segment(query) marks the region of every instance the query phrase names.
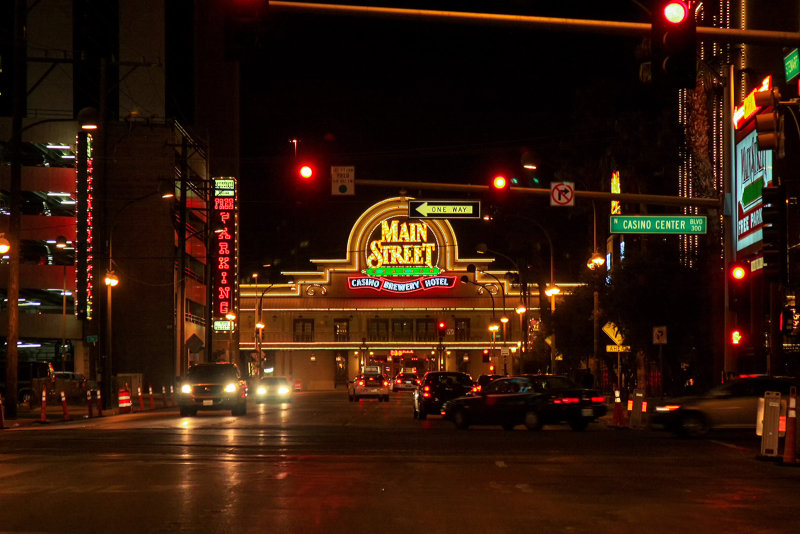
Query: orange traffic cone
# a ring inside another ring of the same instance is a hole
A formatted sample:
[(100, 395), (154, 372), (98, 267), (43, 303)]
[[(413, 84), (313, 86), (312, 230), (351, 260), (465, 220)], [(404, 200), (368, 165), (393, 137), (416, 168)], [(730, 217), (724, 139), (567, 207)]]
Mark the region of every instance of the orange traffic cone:
[(797, 390), (793, 385), (790, 389), (789, 401), (786, 420), (786, 426), (784, 444), (784, 451), (782, 463), (788, 465), (798, 465), (796, 458), (796, 436), (797, 432), (796, 421), (796, 412)]
[(621, 396), (621, 392), (617, 389), (615, 389), (614, 392), (615, 397), (614, 402), (614, 410), (612, 424), (612, 428), (622, 429), (627, 428), (625, 410), (623, 406)]

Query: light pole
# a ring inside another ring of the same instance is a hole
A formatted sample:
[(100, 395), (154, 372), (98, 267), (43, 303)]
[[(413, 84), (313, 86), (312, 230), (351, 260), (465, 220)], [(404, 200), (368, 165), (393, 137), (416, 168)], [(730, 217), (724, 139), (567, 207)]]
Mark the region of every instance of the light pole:
[(369, 349), (366, 342), (366, 338), (364, 337), (359, 348), (360, 353), (359, 364), (360, 370), (359, 368), (359, 373), (363, 372), (364, 367), (366, 364), (367, 353)]
[[(506, 297), (503, 283), (493, 274), (487, 271), (480, 271), (480, 272), (489, 276), (496, 281), (501, 292), (502, 302), (501, 315), (500, 320), (503, 338), (503, 347), (507, 346), (507, 326), (509, 319), (506, 315)], [(508, 375), (507, 359), (504, 353), (503, 358), (503, 371), (504, 375)], [(477, 268), (471, 263), (467, 268), (467, 272), (477, 272)]]
[(492, 317), (488, 329), (491, 334), (491, 356), (494, 357), (494, 345), (496, 332), (501, 328), (495, 317), (495, 305), (494, 296), (490, 290), (485, 286), (487, 285), (469, 279), (468, 275), (463, 275), (460, 280), (463, 284), (472, 284), (477, 286), (488, 294), (491, 300), (492, 306)]
[[(555, 312), (556, 306), (555, 296), (560, 293), (560, 289), (555, 285), (555, 259), (553, 242), (549, 232), (536, 220), (516, 214), (512, 214), (512, 216), (519, 219), (534, 225), (542, 232), (548, 243), (550, 255), (550, 282), (545, 294), (550, 297), (551, 311), (551, 356), (551, 372), (556, 373), (556, 360), (557, 354), (555, 328), (555, 324), (553, 318)], [(506, 255), (496, 251), (488, 249), (485, 244), (479, 244), (477, 251), (480, 253), (488, 252), (502, 256), (515, 264), (513, 260)]]
[(233, 312), (226, 314), (226, 318), (229, 322), (229, 331), (228, 354), (228, 361), (232, 363), (236, 363), (233, 360), (233, 332), (234, 334), (236, 316)]
[[(587, 263), (587, 267), (595, 273), (599, 273), (601, 268), (605, 265), (605, 258), (599, 251), (597, 247), (597, 219), (595, 203), (592, 201), (593, 211), (593, 252)], [(593, 356), (597, 362), (599, 356), (599, 300), (598, 281), (595, 275), (593, 291)], [(587, 358), (587, 371), (590, 371), (590, 363)]]
[[(255, 337), (255, 343), (257, 354), (257, 363), (258, 367), (257, 376), (260, 377), (262, 373), (262, 366), (261, 362), (262, 358), (261, 342), (262, 338), (262, 334), (265, 324), (262, 320), (262, 303), (264, 295), (274, 286), (274, 283), (270, 283), (260, 294), (255, 313), (255, 329), (254, 333)], [(257, 274), (253, 276), (257, 278)]]
[[(67, 266), (65, 263), (62, 267), (62, 313), (61, 336), (60, 354), (61, 362), (61, 370), (66, 372), (66, 313), (67, 291), (66, 276)], [(67, 241), (65, 237), (59, 236), (56, 241), (56, 248), (61, 249), (65, 249), (67, 246)]]

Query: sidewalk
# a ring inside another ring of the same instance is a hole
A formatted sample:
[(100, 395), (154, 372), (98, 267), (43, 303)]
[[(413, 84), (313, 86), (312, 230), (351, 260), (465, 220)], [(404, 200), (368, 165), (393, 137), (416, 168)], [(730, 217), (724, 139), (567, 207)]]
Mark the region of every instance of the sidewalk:
[[(4, 428), (11, 428), (25, 426), (75, 422), (89, 419), (89, 408), (86, 403), (67, 403), (68, 421), (65, 417), (63, 406), (60, 402), (56, 404), (47, 404), (44, 422), (42, 418), (41, 407), (37, 405), (32, 407), (27, 404), (20, 404), (17, 409), (17, 419), (4, 419)], [(132, 399), (132, 409), (127, 412), (121, 412), (115, 402), (114, 405), (102, 410), (102, 416), (106, 417), (165, 409), (176, 408), (168, 397), (165, 407), (162, 396), (153, 396), (152, 406), (148, 395), (143, 398), (144, 411), (142, 410), (138, 396)], [(99, 417), (96, 402), (94, 401), (91, 412), (93, 418)]]

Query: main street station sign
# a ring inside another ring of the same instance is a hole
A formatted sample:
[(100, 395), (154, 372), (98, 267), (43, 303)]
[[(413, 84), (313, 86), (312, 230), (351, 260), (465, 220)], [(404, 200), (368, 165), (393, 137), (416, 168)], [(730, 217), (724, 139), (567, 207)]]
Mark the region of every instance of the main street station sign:
[(440, 276), (440, 245), (435, 235), (426, 222), (403, 216), (394, 216), (382, 220), (372, 230), (366, 242), (365, 258), (363, 276), (348, 276), (348, 288), (354, 290), (364, 290), (383, 291), (393, 293), (409, 293), (438, 288), (453, 288), (456, 283), (456, 276)]

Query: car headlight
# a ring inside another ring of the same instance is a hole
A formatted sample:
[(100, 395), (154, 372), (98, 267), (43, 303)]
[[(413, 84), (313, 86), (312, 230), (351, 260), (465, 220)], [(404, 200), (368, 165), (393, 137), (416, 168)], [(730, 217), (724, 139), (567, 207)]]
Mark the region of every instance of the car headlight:
[(230, 383), (225, 386), (224, 391), (227, 393), (234, 393), (236, 390), (237, 389), (235, 384), (234, 383)]
[(281, 386), (278, 390), (279, 395), (287, 395), (290, 393), (290, 389), (289, 388), (285, 386)]
[(258, 395), (265, 395), (266, 393), (266, 388), (263, 386), (259, 386), (256, 391)]
[(181, 393), (187, 394), (191, 394), (192, 392), (192, 386), (188, 384), (185, 384), (181, 386)]

